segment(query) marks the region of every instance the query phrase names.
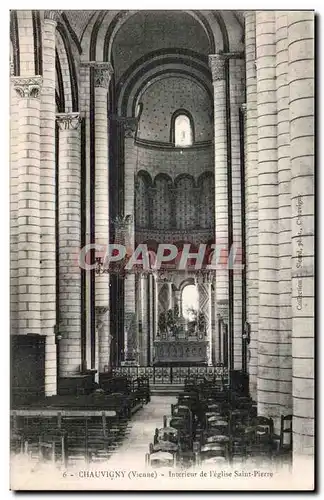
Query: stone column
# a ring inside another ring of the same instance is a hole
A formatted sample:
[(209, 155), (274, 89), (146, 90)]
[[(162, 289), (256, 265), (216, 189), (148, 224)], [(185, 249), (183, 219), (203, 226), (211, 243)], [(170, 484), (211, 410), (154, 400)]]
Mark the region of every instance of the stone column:
[[(91, 65), (88, 61), (80, 64), (79, 71), (79, 105), (82, 110), (82, 116), (84, 120), (86, 144), (90, 144), (91, 129), (90, 122), (90, 69)], [(91, 288), (92, 272), (85, 272), (84, 282), (85, 280), (85, 291), (84, 289), (86, 312), (86, 326), (85, 324), (86, 335), (85, 344), (86, 342), (85, 364), (87, 368), (91, 368), (91, 330), (92, 326), (91, 309), (92, 298), (91, 295)], [(85, 245), (89, 245), (91, 242), (90, 231), (91, 227), (90, 214), (90, 163), (91, 163), (90, 156), (91, 152), (90, 147), (86, 147), (85, 150), (86, 155), (85, 162), (85, 181), (86, 185), (85, 190), (85, 203), (86, 207), (85, 222)]]
[(257, 164), (258, 156), (257, 143), (258, 139), (257, 116), (257, 94), (256, 71), (256, 36), (255, 11), (246, 11), (245, 16), (245, 49), (246, 71), (246, 122), (245, 135), (246, 139), (245, 154), (245, 181), (246, 203), (245, 207), (246, 221), (246, 318), (251, 328), (249, 349), (250, 353), (250, 359), (248, 362), (250, 393), (253, 399), (256, 400), (257, 390), (258, 339), (258, 316), (259, 298), (258, 275), (258, 169)]
[(55, 230), (56, 218), (56, 203), (55, 198), (56, 194), (55, 133), (56, 129), (55, 72), (55, 38), (56, 26), (59, 15), (58, 11), (45, 11), (43, 25), (43, 83), (41, 95), (41, 101), (40, 124), (41, 128), (40, 155), (41, 162), (40, 195), (41, 248), (41, 318), (42, 334), (46, 335), (46, 354), (47, 362), (46, 366), (45, 383), (46, 395), (56, 394), (56, 347), (54, 329), (56, 322), (56, 238)]
[[(10, 99), (10, 330), (11, 334), (15, 334), (19, 333), (18, 322), (18, 309), (19, 305), (18, 284), (18, 186), (18, 177), (19, 173), (18, 166), (19, 142), (19, 109), (18, 96), (12, 79), (10, 88), (11, 92)], [(13, 68), (11, 65), (11, 76), (13, 76)]]
[(212, 320), (211, 295), (211, 281), (209, 277), (205, 276), (198, 276), (196, 279), (196, 285), (198, 289), (198, 293), (199, 301), (198, 311), (204, 314), (205, 319), (206, 323), (206, 333), (204, 338), (208, 343), (207, 356), (208, 354), (208, 365), (212, 365), (212, 330), (211, 326)]
[(218, 362), (220, 345), (219, 344), (218, 323), (216, 303), (215, 292), (216, 284), (216, 280), (213, 279), (211, 289), (211, 310), (212, 318), (211, 325), (212, 347), (212, 364), (214, 365)]
[[(133, 252), (135, 243), (134, 213), (135, 205), (135, 183), (136, 153), (136, 148), (134, 142), (137, 125), (137, 119), (128, 118), (124, 120), (124, 149), (125, 153), (124, 160), (124, 213), (126, 217), (130, 216), (128, 230), (126, 245), (127, 256)], [(136, 351), (138, 347), (138, 335), (135, 318), (136, 316), (135, 290), (135, 274), (131, 272), (127, 276), (124, 283), (125, 289), (124, 301), (125, 315), (125, 343), (124, 347), (125, 355), (125, 360), (130, 360), (136, 358)]]
[(61, 113), (56, 115), (60, 130), (59, 135), (59, 277), (60, 313), (62, 340), (60, 342), (60, 376), (68, 376), (80, 372), (81, 366), (81, 275), (78, 263), (78, 254), (80, 250), (81, 229), (80, 204), (80, 181), (81, 177), (80, 166), (80, 113)]
[[(226, 124), (226, 95), (224, 57), (221, 54), (209, 55), (209, 65), (211, 69), (214, 92), (214, 138), (215, 160), (215, 221), (216, 243), (222, 247), (222, 257), (225, 257), (219, 262), (221, 264), (217, 270), (216, 293), (217, 308), (228, 309), (228, 277), (227, 260), (228, 238), (228, 207), (227, 184), (227, 147)], [(226, 314), (228, 318), (228, 311)]]
[(141, 299), (140, 303), (141, 309), (141, 330), (139, 338), (139, 362), (140, 366), (147, 366), (147, 346), (149, 330), (148, 329), (148, 276), (143, 274), (140, 277), (140, 283)]
[(280, 417), (280, 408), (278, 404), (279, 378), (279, 365), (280, 361), (278, 343), (279, 313), (278, 292), (278, 173), (277, 156), (277, 108), (276, 85), (276, 56), (275, 11), (257, 11), (256, 16), (257, 83), (258, 165), (259, 205), (259, 325), (257, 390), (258, 394), (258, 414), (274, 418), (275, 425), (277, 425)]
[(166, 283), (168, 288), (168, 305), (167, 309), (173, 309), (173, 295), (172, 282), (170, 281)]
[(292, 410), (292, 362), (291, 339), (291, 256), (292, 252), (291, 247), (291, 175), (290, 152), (289, 121), (289, 96), (288, 73), (288, 42), (287, 11), (276, 11), (276, 75), (278, 110), (277, 119), (278, 149), (278, 211), (279, 225), (278, 238), (279, 250), (278, 289), (280, 306), (279, 311), (279, 360), (279, 402), (282, 414), (290, 414)]
[(152, 361), (153, 345), (154, 342), (155, 324), (154, 320), (155, 300), (155, 279), (154, 277), (151, 273), (148, 277), (149, 281), (149, 306), (150, 304), (149, 311), (149, 337), (147, 340), (148, 344), (150, 347), (150, 355), (148, 360), (150, 365)]
[[(108, 113), (107, 104), (109, 84), (113, 70), (110, 63), (92, 63), (95, 69), (94, 74), (95, 98), (95, 240), (96, 244), (106, 247), (109, 243), (109, 160), (108, 155), (109, 149), (108, 140)], [(101, 275), (96, 275), (95, 282), (95, 302), (97, 321), (100, 325), (99, 335), (98, 339), (99, 343), (99, 359), (97, 360), (99, 373), (103, 372), (105, 367), (110, 366), (110, 336), (109, 313), (109, 274), (105, 273)], [(102, 319), (103, 314), (105, 319)]]
[(99, 366), (99, 373), (107, 372), (110, 366), (110, 357), (109, 359), (111, 338), (109, 334), (109, 308), (104, 306), (96, 306), (96, 321), (98, 350)]
[(174, 289), (174, 293), (173, 297), (174, 301), (174, 306), (172, 307), (178, 307), (179, 315), (181, 318), (182, 314), (182, 304), (181, 295), (181, 291), (176, 289), (175, 291)]
[(294, 458), (307, 455), (313, 456), (314, 452), (314, 293), (314, 129), (314, 13), (310, 11), (296, 12), (288, 12), (288, 62), (290, 126), (291, 162), (292, 242), (292, 348), (293, 364), (292, 373), (293, 395), (293, 448)]
[(137, 350), (139, 346), (139, 342), (136, 321), (135, 282), (135, 274), (128, 274), (124, 280), (125, 292), (124, 298), (125, 302), (124, 325), (125, 325), (124, 348), (124, 358), (126, 361), (135, 360), (137, 359)]
[(157, 276), (154, 276), (154, 301), (155, 319), (154, 330), (154, 334), (151, 339), (150, 361), (150, 365), (152, 366), (153, 365), (154, 353), (154, 341), (157, 340), (158, 335), (158, 331), (159, 309), (159, 285)]
[(19, 139), (18, 154), (18, 274), (18, 291), (19, 295), (18, 312), (18, 334), (41, 333), (41, 326), (40, 261), (41, 242), (40, 211), (40, 95), (42, 79), (39, 75), (32, 77), (11, 77), (18, 96), (19, 117), (18, 126)]
[(245, 80), (244, 76), (245, 68), (245, 62), (243, 57), (243, 53), (232, 53), (228, 55), (229, 59), (229, 65), (231, 125), (232, 176), (232, 212), (233, 234), (233, 265), (237, 265), (233, 272), (233, 323), (234, 353), (233, 357), (234, 365), (234, 370), (238, 370), (242, 369), (242, 270), (237, 266), (242, 263), (238, 261), (241, 255), (242, 243), (242, 229), (241, 170), (240, 147), (240, 108), (243, 103), (245, 98), (244, 94)]

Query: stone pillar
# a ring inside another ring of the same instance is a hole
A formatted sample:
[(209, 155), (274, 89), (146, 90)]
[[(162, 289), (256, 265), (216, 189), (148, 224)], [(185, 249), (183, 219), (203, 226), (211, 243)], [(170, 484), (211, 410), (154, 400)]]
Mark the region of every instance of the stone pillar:
[[(108, 154), (109, 150), (108, 139), (108, 111), (107, 104), (109, 84), (111, 76), (113, 71), (110, 63), (92, 63), (95, 69), (94, 74), (95, 98), (95, 240), (96, 244), (107, 246), (109, 243), (109, 161)], [(103, 372), (105, 367), (110, 366), (110, 345), (111, 341), (110, 336), (109, 311), (109, 274), (105, 273), (101, 275), (96, 275), (95, 282), (95, 295), (96, 315), (99, 314), (97, 321), (100, 325), (99, 335), (98, 339), (99, 343), (99, 359), (97, 360), (99, 373)], [(101, 320), (104, 313), (105, 321)]]
[(219, 349), (221, 348), (219, 344), (218, 323), (215, 292), (216, 284), (216, 280), (213, 279), (211, 289), (211, 309), (212, 319), (211, 324), (212, 346), (212, 364), (214, 365), (218, 363), (219, 357)]
[(177, 305), (178, 308), (180, 318), (182, 315), (182, 303), (181, 290), (176, 290), (178, 289), (174, 290), (173, 298), (174, 300), (174, 309)]
[(173, 309), (173, 293), (172, 282), (170, 281), (166, 283), (168, 288), (168, 305), (167, 309)]
[(277, 242), (278, 228), (278, 176), (277, 153), (277, 108), (276, 85), (276, 56), (275, 11), (257, 11), (256, 16), (257, 85), (258, 162), (259, 246), (259, 325), (257, 390), (258, 394), (258, 414), (274, 418), (274, 424), (278, 425), (280, 414), (280, 408), (278, 404), (279, 378), (279, 365), (280, 361), (278, 343), (279, 313), (278, 292), (278, 246)]
[(19, 140), (19, 109), (18, 96), (12, 79), (10, 88), (11, 92), (10, 99), (10, 330), (11, 334), (15, 334), (19, 333), (18, 322), (18, 309), (19, 305), (18, 282), (18, 194), (18, 177), (19, 173), (18, 168)]
[(154, 276), (154, 301), (155, 319), (154, 330), (154, 334), (151, 339), (150, 360), (150, 366), (154, 365), (153, 364), (154, 354), (154, 343), (156, 339), (157, 341), (158, 335), (158, 331), (159, 309), (159, 285), (157, 276)]
[[(227, 147), (226, 124), (226, 92), (224, 59), (221, 54), (209, 55), (209, 65), (211, 69), (214, 92), (214, 138), (215, 160), (215, 220), (216, 244), (222, 246), (222, 259), (217, 269), (216, 292), (216, 296), (217, 308), (228, 309), (228, 277), (227, 260), (228, 238), (228, 207), (227, 184)], [(226, 315), (228, 318), (228, 310)]]
[(233, 264), (237, 266), (233, 271), (233, 326), (234, 348), (233, 360), (234, 362), (234, 370), (238, 370), (242, 369), (242, 270), (239, 268), (242, 244), (241, 179), (240, 138), (240, 110), (245, 98), (244, 94), (245, 80), (244, 74), (245, 70), (245, 62), (242, 53), (234, 54), (229, 54), (230, 95), (231, 125), (232, 176), (232, 211), (233, 233)]
[(47, 395), (56, 394), (56, 347), (54, 329), (56, 322), (56, 238), (55, 230), (56, 218), (56, 181), (55, 147), (56, 115), (55, 88), (55, 39), (56, 25), (60, 14), (56, 11), (45, 11), (43, 25), (43, 83), (41, 95), (41, 101), (40, 124), (41, 128), (40, 155), (41, 163), (40, 196), (41, 247), (41, 274), (40, 278), (41, 292), (41, 320), (42, 334), (46, 335), (46, 360), (45, 387)]
[[(84, 120), (86, 144), (90, 144), (91, 131), (90, 120), (90, 69), (91, 65), (88, 61), (80, 64), (79, 71), (79, 101), (80, 109), (82, 109), (82, 116)], [(85, 364), (87, 368), (91, 368), (91, 334), (92, 322), (91, 307), (92, 299), (91, 295), (92, 289), (91, 285), (92, 277), (92, 272), (85, 272), (84, 282), (85, 280), (85, 291), (84, 289), (86, 312), (86, 326), (85, 324), (86, 335), (85, 344), (86, 342)], [(91, 242), (90, 232), (91, 226), (90, 216), (91, 212), (90, 207), (90, 166), (91, 162), (90, 157), (91, 152), (90, 147), (86, 147), (85, 150), (86, 155), (85, 162), (85, 181), (86, 185), (85, 190), (85, 203), (86, 207), (85, 220), (85, 245), (89, 245)]]
[(258, 139), (257, 116), (257, 94), (256, 71), (256, 26), (255, 11), (246, 11), (245, 16), (245, 49), (246, 71), (246, 122), (245, 135), (246, 139), (245, 152), (245, 181), (246, 203), (245, 209), (246, 219), (246, 318), (251, 327), (250, 334), (250, 343), (248, 347), (250, 353), (248, 365), (250, 392), (253, 399), (256, 400), (257, 390), (258, 339), (258, 319), (259, 297), (258, 274), (258, 169), (257, 165), (258, 155), (257, 143)]
[(109, 308), (104, 306), (96, 306), (96, 319), (97, 337), (97, 341), (99, 364), (99, 372), (102, 373), (108, 371), (110, 366), (110, 360), (109, 356), (110, 350), (111, 337), (109, 334)]
[(80, 249), (81, 228), (80, 199), (80, 181), (81, 177), (80, 166), (80, 113), (61, 113), (56, 115), (59, 127), (59, 264), (60, 315), (62, 339), (60, 343), (60, 376), (68, 376), (80, 372), (81, 366), (81, 273), (78, 264), (78, 253)]
[[(156, 295), (155, 288), (155, 279), (153, 275), (149, 274), (148, 278), (149, 282), (149, 335), (147, 341), (147, 345), (149, 345), (150, 350), (150, 354), (148, 359), (149, 365), (153, 361), (152, 357), (154, 341), (155, 323), (154, 319), (155, 303), (155, 293)], [(148, 357), (147, 354), (146, 357)]]
[(212, 365), (212, 330), (211, 326), (212, 322), (211, 294), (211, 281), (209, 277), (205, 276), (200, 276), (196, 278), (198, 293), (199, 302), (198, 307), (198, 311), (204, 314), (205, 319), (206, 323), (206, 333), (204, 338), (208, 343), (208, 347), (207, 351), (208, 355), (208, 365)]
[(314, 13), (310, 11), (295, 11), (288, 13), (288, 68), (289, 92), (291, 163), (292, 241), (292, 347), (293, 365), (292, 369), (293, 399), (293, 451), (295, 460), (299, 456), (314, 456), (314, 286), (314, 122)]
[(143, 274), (140, 277), (140, 283), (141, 299), (140, 303), (141, 309), (141, 330), (139, 338), (139, 362), (140, 366), (147, 366), (147, 344), (149, 331), (148, 328), (148, 276)]
[[(136, 157), (136, 148), (134, 142), (137, 124), (137, 119), (127, 118), (124, 122), (124, 150), (125, 154), (124, 159), (124, 213), (127, 218), (129, 215), (129, 221), (127, 237), (127, 241), (125, 241), (127, 254), (130, 256), (134, 249), (135, 241), (134, 216), (135, 202), (135, 179)], [(137, 357), (136, 350), (137, 352), (139, 341), (137, 327), (135, 319), (136, 315), (135, 290), (135, 274), (131, 272), (127, 276), (124, 283), (125, 289), (124, 301), (125, 315), (125, 333), (124, 342), (125, 360), (131, 360)]]
[(18, 334), (25, 334), (32, 333), (41, 334), (41, 313), (40, 266), (41, 234), (40, 219), (40, 95), (42, 79), (39, 75), (32, 77), (11, 77), (18, 96), (19, 119), (18, 124), (19, 141), (18, 152), (18, 272), (18, 291), (19, 295), (18, 312)]
[(281, 407), (281, 414), (291, 414), (292, 408), (292, 362), (291, 339), (291, 258), (292, 251), (291, 246), (291, 175), (290, 152), (289, 121), (289, 96), (288, 73), (288, 42), (287, 11), (276, 11), (276, 79), (278, 108), (277, 121), (278, 149), (278, 207), (279, 229), (278, 233), (279, 255), (278, 283), (279, 303), (279, 335), (278, 339), (280, 356), (279, 363), (279, 403)]
[(135, 274), (128, 274), (124, 280), (125, 292), (124, 298), (125, 302), (124, 325), (125, 325), (124, 344), (124, 359), (127, 361), (133, 360), (137, 360), (137, 351), (139, 347), (139, 342), (136, 321), (135, 282)]

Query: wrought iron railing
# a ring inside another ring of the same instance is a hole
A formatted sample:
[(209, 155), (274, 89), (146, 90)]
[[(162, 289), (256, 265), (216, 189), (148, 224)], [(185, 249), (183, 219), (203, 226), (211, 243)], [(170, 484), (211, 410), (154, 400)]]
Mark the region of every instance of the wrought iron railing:
[(189, 366), (180, 366), (160, 367), (156, 366), (152, 367), (128, 366), (112, 368), (113, 375), (120, 376), (127, 376), (133, 378), (144, 376), (148, 377), (150, 385), (167, 384), (183, 384), (188, 377), (193, 377), (195, 376), (200, 377), (221, 379), (226, 383), (228, 379), (228, 369), (222, 365), (218, 365), (216, 366), (203, 366), (199, 367)]

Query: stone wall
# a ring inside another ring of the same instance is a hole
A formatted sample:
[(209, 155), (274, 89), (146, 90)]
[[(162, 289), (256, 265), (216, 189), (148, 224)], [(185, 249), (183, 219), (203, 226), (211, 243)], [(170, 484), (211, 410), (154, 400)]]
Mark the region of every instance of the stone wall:
[(273, 418), (278, 428), (280, 415), (293, 414), (293, 440), (295, 457), (314, 454), (314, 17), (312, 12), (247, 12), (245, 18), (246, 40), (246, 92), (247, 98), (246, 143), (247, 279), (247, 318), (251, 325), (250, 363), (250, 390), (256, 395), (259, 413)]
[(143, 139), (169, 143), (170, 139), (171, 120), (173, 113), (180, 109), (184, 109), (190, 113), (193, 119), (194, 127), (195, 142), (211, 141), (213, 135), (212, 122), (211, 102), (206, 90), (193, 80), (177, 76), (162, 79), (155, 82), (146, 90), (141, 98), (141, 102), (143, 107), (139, 123), (138, 138)]

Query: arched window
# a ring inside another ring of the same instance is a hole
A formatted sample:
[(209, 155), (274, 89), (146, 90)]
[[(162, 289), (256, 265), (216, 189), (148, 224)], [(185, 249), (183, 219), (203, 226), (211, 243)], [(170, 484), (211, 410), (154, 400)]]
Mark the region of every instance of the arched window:
[(188, 147), (194, 144), (194, 132), (193, 121), (191, 115), (187, 111), (183, 110), (177, 110), (173, 115), (171, 121), (171, 142), (177, 147)]
[(183, 317), (189, 321), (195, 321), (198, 311), (199, 304), (198, 303), (198, 291), (196, 285), (187, 285), (183, 288), (182, 295), (182, 313)]

